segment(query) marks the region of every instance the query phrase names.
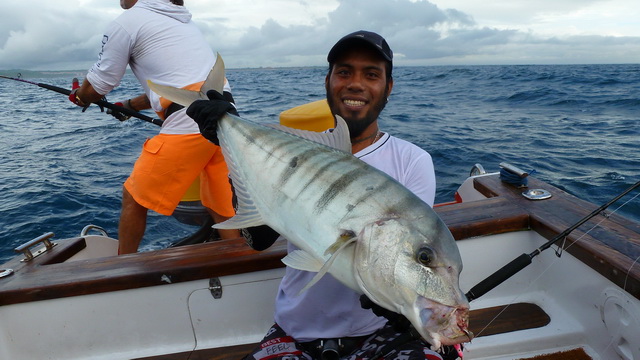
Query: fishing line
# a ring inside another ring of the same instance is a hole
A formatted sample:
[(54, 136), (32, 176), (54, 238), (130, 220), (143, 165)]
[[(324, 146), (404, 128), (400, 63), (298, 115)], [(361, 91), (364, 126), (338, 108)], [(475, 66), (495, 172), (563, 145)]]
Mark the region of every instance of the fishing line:
[[(566, 249), (564, 246), (566, 243), (568, 236), (565, 236), (563, 240), (562, 245), (558, 245), (559, 250), (556, 250), (556, 254), (559, 258), (562, 254), (562, 253), (570, 248), (606, 220), (607, 220), (613, 215), (621, 209), (626, 206), (640, 196), (640, 192), (616, 208), (611, 211), (612, 212), (607, 213), (603, 210), (601, 213), (602, 217), (597, 223), (592, 226), (589, 230), (579, 237), (572, 243), (566, 246)], [(627, 273), (627, 279), (629, 273), (631, 269)]]
[[(637, 264), (640, 259), (640, 257), (639, 255), (631, 265), (628, 270), (626, 274), (623, 290), (626, 290), (627, 282), (629, 275), (634, 266)], [(612, 338), (608, 345), (605, 348), (605, 350), (609, 349), (614, 343), (616, 339), (614, 338)], [(622, 325), (623, 324), (618, 325), (621, 326), (616, 330), (619, 330)]]
[[(187, 302), (187, 309), (190, 323), (194, 340), (194, 346), (186, 360), (192, 359), (190, 357), (194, 354), (198, 347), (198, 341), (197, 332), (195, 328), (195, 324), (193, 320), (193, 317), (191, 309), (191, 303), (190, 299), (194, 293), (204, 290), (208, 290), (210, 292), (215, 289), (213, 286), (207, 286), (209, 287), (195, 289), (190, 292), (189, 293), (186, 300)], [(232, 284), (233, 286), (251, 284), (255, 282), (251, 281), (243, 281), (245, 282), (240, 282)], [(264, 279), (264, 281), (277, 279), (273, 277), (269, 277)]]
[[(630, 203), (640, 196), (640, 192), (630, 199), (615, 209), (609, 214), (602, 214), (604, 218), (602, 219), (595, 225), (589, 230), (589, 232), (599, 225), (604, 221), (617, 212), (617, 211)], [(623, 284), (622, 289), (626, 291), (627, 283), (630, 273), (633, 268), (638, 262), (640, 259), (639, 255), (632, 263), (628, 269), (626, 273), (625, 279)], [(613, 346), (616, 339), (612, 337), (612, 338), (604, 350), (608, 350), (609, 348)], [(569, 245), (567, 249), (579, 241), (583, 237), (579, 237), (574, 243)], [(618, 331), (623, 324), (619, 324)], [(582, 236), (589, 234), (587, 232)], [(561, 259), (557, 259), (558, 262)]]
[(626, 290), (627, 283), (629, 276), (630, 273), (633, 268), (638, 262), (640, 260), (640, 256), (638, 256), (630, 266), (626, 274), (625, 279), (623, 286), (623, 290)]
[[(561, 253), (556, 252), (557, 258), (551, 262), (548, 266), (524, 288), (524, 291), (517, 295), (482, 329), (478, 333), (475, 337), (478, 337), (503, 313), (525, 293), (529, 289), (540, 280), (540, 278), (561, 260)], [(580, 241), (611, 216), (640, 196), (640, 192), (613, 210), (608, 214), (600, 212), (603, 217), (595, 224), (565, 248), (561, 247), (561, 249), (567, 250), (572, 246)], [(626, 290), (626, 284), (630, 273), (636, 263), (640, 260), (640, 255), (631, 265), (626, 274), (623, 290)], [(563, 237), (563, 243), (566, 242), (568, 235)], [(637, 184), (627, 190), (631, 190), (640, 183), (635, 183)], [(614, 340), (612, 339), (607, 348), (611, 346)]]
[(560, 240), (567, 236), (573, 231), (597, 215), (600, 214), (610, 206), (630, 192), (640, 186), (640, 180), (633, 185), (603, 205), (599, 207), (586, 216), (582, 218), (576, 223), (572, 225), (568, 228), (530, 253), (524, 253), (496, 271), (492, 274), (470, 289), (465, 295), (469, 301), (479, 298), (501, 284), (520, 271), (532, 263), (532, 259), (537, 256)]

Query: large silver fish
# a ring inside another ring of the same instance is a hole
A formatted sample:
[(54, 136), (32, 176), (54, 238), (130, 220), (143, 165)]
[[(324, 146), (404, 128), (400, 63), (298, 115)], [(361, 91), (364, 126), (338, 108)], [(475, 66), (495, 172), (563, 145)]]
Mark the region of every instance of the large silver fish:
[[(217, 133), (238, 198), (238, 213), (229, 220), (213, 226), (220, 229), (234, 229), (267, 224), (299, 248), (283, 259), (288, 266), (318, 273), (312, 284), (327, 272), (355, 291), (366, 294), (374, 303), (406, 316), (423, 338), (435, 348), (470, 341), (472, 335), (468, 331), (469, 304), (458, 285), (462, 263), (458, 248), (447, 227), (429, 206), (391, 177), (353, 156), (347, 127), (343, 119), (337, 116), (337, 128), (329, 134), (291, 129), (279, 125), (265, 126), (228, 114), (219, 120)], [(162, 96), (186, 106), (203, 95), (207, 91), (195, 92), (150, 83), (151, 89)], [(219, 56), (213, 71), (219, 79), (224, 79), (222, 61)], [(222, 93), (222, 83), (218, 82), (213, 88)]]

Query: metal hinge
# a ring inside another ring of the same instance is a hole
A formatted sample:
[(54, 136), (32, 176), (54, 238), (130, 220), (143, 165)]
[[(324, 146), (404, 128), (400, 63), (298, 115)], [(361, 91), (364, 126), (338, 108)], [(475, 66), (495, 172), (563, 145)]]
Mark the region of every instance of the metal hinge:
[(220, 299), (222, 296), (222, 286), (220, 281), (219, 278), (211, 278), (209, 281), (209, 289), (214, 299)]

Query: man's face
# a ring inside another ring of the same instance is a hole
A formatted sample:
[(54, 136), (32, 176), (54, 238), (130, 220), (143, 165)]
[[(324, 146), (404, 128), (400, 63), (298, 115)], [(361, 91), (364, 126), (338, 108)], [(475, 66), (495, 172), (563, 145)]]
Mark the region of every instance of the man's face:
[(391, 91), (393, 83), (392, 79), (387, 79), (386, 68), (387, 63), (375, 50), (365, 47), (358, 47), (347, 51), (338, 57), (326, 78), (325, 83), (327, 100), (333, 114), (337, 114), (344, 118), (349, 128), (352, 139), (356, 138), (372, 123), (376, 120), (386, 104), (387, 98)]

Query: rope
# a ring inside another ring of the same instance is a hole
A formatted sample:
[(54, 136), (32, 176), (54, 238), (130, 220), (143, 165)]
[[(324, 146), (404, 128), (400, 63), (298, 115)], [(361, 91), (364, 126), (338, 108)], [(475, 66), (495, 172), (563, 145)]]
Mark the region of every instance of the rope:
[[(507, 170), (501, 167), (500, 172), (500, 180), (506, 183), (514, 185), (518, 187), (527, 187), (528, 181), (528, 176), (522, 177)], [(532, 174), (535, 173), (535, 170), (531, 170), (528, 174)]]

